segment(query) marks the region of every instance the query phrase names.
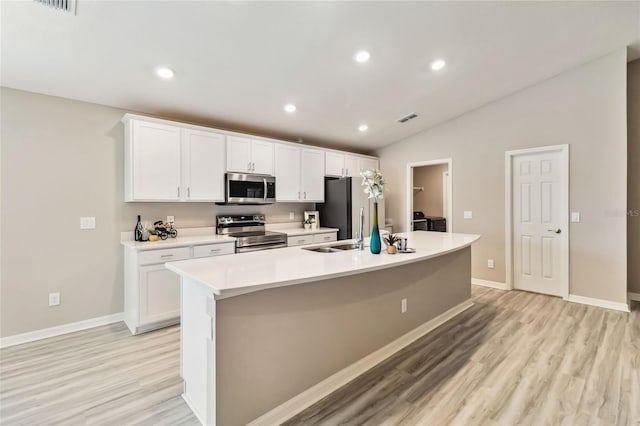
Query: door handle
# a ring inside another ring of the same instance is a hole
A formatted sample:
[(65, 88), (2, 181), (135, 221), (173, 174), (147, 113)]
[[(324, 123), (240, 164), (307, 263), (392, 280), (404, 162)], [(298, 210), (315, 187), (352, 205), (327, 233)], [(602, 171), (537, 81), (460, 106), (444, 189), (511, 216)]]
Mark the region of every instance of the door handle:
[(550, 229), (546, 230), (549, 232), (553, 232), (557, 234), (561, 234), (562, 230), (561, 232), (561, 229)]

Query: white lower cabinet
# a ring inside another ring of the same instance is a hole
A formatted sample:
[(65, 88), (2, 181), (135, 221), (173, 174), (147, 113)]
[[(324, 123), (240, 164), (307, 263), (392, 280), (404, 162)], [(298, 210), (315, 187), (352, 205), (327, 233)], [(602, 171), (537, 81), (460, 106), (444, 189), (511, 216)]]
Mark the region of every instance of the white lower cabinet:
[(139, 321), (141, 325), (145, 325), (155, 323), (159, 323), (179, 318), (180, 314), (180, 277), (175, 273), (166, 269), (162, 263), (157, 265), (139, 267), (139, 282), (140, 286), (139, 293), (140, 298), (139, 309)]
[(293, 236), (288, 236), (288, 246), (297, 246), (315, 243), (321, 243), (326, 242), (337, 241), (337, 234), (336, 230), (331, 232), (326, 232), (310, 234)]
[(125, 268), (124, 285), (125, 289), (124, 312), (124, 321), (133, 335), (180, 323), (180, 280), (179, 275), (165, 268), (165, 263), (169, 262), (194, 258), (208, 257), (235, 253), (235, 246), (233, 242), (181, 247), (166, 249), (140, 250), (130, 247), (125, 247)]

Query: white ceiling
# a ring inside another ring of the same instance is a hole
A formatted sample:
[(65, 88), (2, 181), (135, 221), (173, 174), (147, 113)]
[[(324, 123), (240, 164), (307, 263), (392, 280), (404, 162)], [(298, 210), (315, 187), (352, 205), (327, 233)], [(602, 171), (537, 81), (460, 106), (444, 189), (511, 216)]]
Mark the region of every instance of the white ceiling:
[[(97, 1), (77, 0), (77, 15), (54, 11), (32, 1), (1, 1), (1, 82), (3, 86), (130, 109), (136, 111), (260, 133), (283, 138), (368, 151), (391, 143), (624, 46), (631, 46), (630, 58), (640, 57), (640, 1), (630, 2), (278, 2)], [(153, 72), (158, 64), (168, 65), (177, 72), (174, 81), (160, 81)], [(371, 62), (361, 65), (352, 60), (355, 52), (364, 47), (372, 52)], [(435, 74), (429, 69), (429, 62), (440, 57), (447, 61), (447, 68)], [(420, 117), (403, 125), (395, 119), (414, 111)], [(295, 114), (286, 114), (281, 107), (291, 101), (299, 108)], [(360, 122), (370, 125), (366, 134), (356, 131)]]

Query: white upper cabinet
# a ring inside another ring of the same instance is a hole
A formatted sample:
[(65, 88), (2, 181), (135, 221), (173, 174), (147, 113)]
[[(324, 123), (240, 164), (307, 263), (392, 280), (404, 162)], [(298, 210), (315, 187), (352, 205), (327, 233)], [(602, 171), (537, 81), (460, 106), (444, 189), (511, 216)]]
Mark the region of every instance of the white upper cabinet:
[(133, 120), (129, 123), (125, 150), (125, 162), (129, 164), (125, 173), (125, 196), (127, 201), (179, 201), (181, 194), (181, 167), (180, 163), (181, 145), (181, 128), (174, 126), (137, 120)]
[(379, 162), (377, 159), (371, 158), (366, 158), (362, 157), (364, 158), (360, 158), (360, 171), (374, 169), (379, 169)]
[(276, 144), (274, 165), (276, 180), (276, 195), (277, 201), (310, 202), (324, 202), (324, 150), (304, 148), (286, 144)]
[(301, 187), (302, 195), (301, 200), (307, 202), (324, 202), (324, 181), (325, 155), (324, 151), (317, 149), (301, 148)]
[(276, 201), (300, 201), (300, 155), (301, 149), (293, 145), (275, 144), (274, 174), (276, 178)]
[(224, 201), (224, 180), (225, 136), (217, 133), (158, 122), (124, 116), (125, 126), (125, 201)]
[(340, 177), (345, 176), (344, 158), (344, 154), (335, 152), (327, 151), (325, 154), (325, 176), (333, 176)]
[(183, 162), (182, 166), (183, 174), (183, 183), (185, 187), (183, 197), (188, 201), (224, 201), (225, 145), (225, 137), (221, 134), (190, 129), (183, 129)]
[(233, 136), (227, 136), (227, 171), (243, 173), (252, 173), (274, 175), (274, 144), (271, 142), (243, 137)]
[(365, 169), (378, 168), (378, 160), (370, 157), (362, 157), (338, 152), (328, 151), (325, 154), (326, 159), (325, 168), (325, 176), (346, 177), (360, 177), (360, 172)]
[(346, 154), (345, 157), (345, 170), (344, 175), (352, 177), (360, 177), (360, 169), (361, 171), (360, 162), (361, 158), (354, 156)]

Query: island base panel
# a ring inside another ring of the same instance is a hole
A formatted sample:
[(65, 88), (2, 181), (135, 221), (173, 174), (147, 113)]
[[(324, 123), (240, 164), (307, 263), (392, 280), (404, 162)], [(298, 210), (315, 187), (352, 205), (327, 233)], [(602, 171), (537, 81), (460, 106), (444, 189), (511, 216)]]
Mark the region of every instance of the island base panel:
[[(378, 271), (290, 286), (270, 289), (215, 301), (216, 353), (216, 394), (216, 422), (218, 426), (244, 425), (323, 380), (453, 307), (470, 299), (471, 263), (471, 251), (469, 247), (439, 257)], [(407, 313), (401, 313), (401, 299), (407, 299)]]

